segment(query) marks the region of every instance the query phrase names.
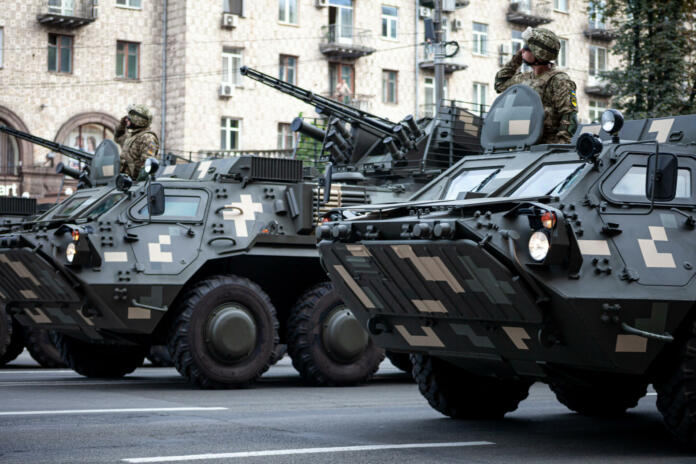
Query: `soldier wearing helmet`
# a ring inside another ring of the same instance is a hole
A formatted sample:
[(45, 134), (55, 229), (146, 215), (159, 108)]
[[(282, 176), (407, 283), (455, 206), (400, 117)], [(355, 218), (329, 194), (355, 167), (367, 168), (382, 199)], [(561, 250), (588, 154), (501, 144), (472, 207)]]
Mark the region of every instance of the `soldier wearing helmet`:
[(122, 118), (115, 131), (115, 141), (122, 147), (120, 172), (127, 174), (133, 179), (141, 180), (147, 176), (140, 172), (147, 158), (156, 156), (159, 149), (159, 143), (157, 135), (153, 132), (149, 130), (152, 120), (152, 115), (149, 109), (144, 105), (130, 105), (127, 109), (127, 115)]
[[(554, 68), (552, 61), (557, 59), (560, 48), (560, 40), (551, 30), (540, 28), (528, 28), (522, 35), (526, 45), (510, 59), (496, 75), (495, 84), (495, 89), (499, 94), (514, 84), (525, 84), (535, 89), (540, 95), (545, 112), (543, 135), (539, 143), (570, 143), (571, 139), (577, 128), (577, 108), (576, 85), (566, 73)], [(523, 61), (534, 69), (530, 72), (517, 72)]]

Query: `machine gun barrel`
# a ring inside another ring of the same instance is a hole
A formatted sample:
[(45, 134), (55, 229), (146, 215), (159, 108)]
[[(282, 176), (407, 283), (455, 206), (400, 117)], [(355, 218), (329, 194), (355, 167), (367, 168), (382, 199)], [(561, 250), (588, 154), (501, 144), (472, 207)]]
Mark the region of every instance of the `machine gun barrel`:
[[(90, 165), (94, 157), (95, 156), (90, 153), (64, 145), (21, 131), (0, 124), (0, 131), (12, 136), (47, 148), (53, 151)], [(70, 175), (67, 171), (66, 175)]]
[(315, 107), (318, 112), (329, 117), (336, 117), (353, 125), (358, 125), (363, 129), (380, 137), (390, 136), (395, 126), (395, 123), (328, 98), (321, 96), (302, 88), (273, 77), (243, 65), (240, 69), (241, 74), (283, 92)]
[(290, 128), (294, 132), (298, 132), (311, 138), (319, 142), (323, 142), (326, 136), (326, 131), (306, 122), (300, 117), (296, 117), (292, 122)]
[(70, 167), (66, 165), (62, 162), (59, 162), (56, 166), (56, 174), (63, 174), (73, 178), (79, 180), (80, 178), (81, 171)]

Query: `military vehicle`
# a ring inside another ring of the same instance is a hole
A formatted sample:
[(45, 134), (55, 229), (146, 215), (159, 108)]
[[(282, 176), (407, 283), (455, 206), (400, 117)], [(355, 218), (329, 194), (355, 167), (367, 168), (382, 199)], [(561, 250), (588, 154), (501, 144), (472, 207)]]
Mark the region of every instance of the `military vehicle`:
[(465, 158), (406, 202), (339, 209), (328, 215), (334, 220), (317, 227), (321, 260), (338, 292), (378, 345), (393, 351), (412, 352), (413, 375), (429, 405), (447, 416), (468, 419), (499, 418), (516, 408), (536, 380), (548, 383), (560, 402), (578, 413), (594, 416), (616, 415), (635, 406), (651, 382), (657, 391), (657, 405), (669, 430), (685, 443), (696, 444), (696, 384), (693, 376), (696, 350), (694, 302), (696, 298), (696, 250), (694, 243), (696, 196), (696, 115), (627, 121), (615, 109), (605, 112), (600, 125), (582, 126), (573, 145), (538, 145), (544, 113), (538, 94), (527, 86), (513, 86), (496, 99), (482, 127), (483, 155)]
[[(249, 385), (267, 369), (282, 335), (294, 348), (293, 361), (304, 378), (319, 384), (344, 384), (364, 381), (374, 373), (384, 356), (332, 289), (319, 262), (314, 229), (320, 212), (333, 206), (407, 198), (412, 190), (402, 172), (414, 178), (415, 169), (404, 170), (405, 163), (415, 163), (421, 184), (430, 180), (449, 164), (428, 155), (446, 147), (448, 159), (458, 159), (468, 153), (458, 139), (471, 140), (479, 128), (459, 119), (471, 114), (452, 107), (447, 120), (455, 125), (449, 135), (438, 123), (422, 122), (441, 129), (436, 136), (411, 120), (415, 127), (398, 140), (376, 140), (375, 120), (383, 131), (389, 127), (387, 121), (315, 95), (311, 102), (339, 119), (350, 113), (352, 130), (365, 140), (372, 133), (369, 156), (382, 166), (372, 166), (378, 180), (369, 182), (361, 172), (347, 172), (354, 186), (331, 182), (329, 176), (322, 196), (314, 174), (306, 171), (301, 160), (242, 156), (163, 166), (151, 158), (146, 165), (149, 180), (137, 183), (118, 173), (118, 149), (112, 141), (103, 141), (83, 172), (68, 172), (82, 180), (83, 188), (41, 216), (16, 226), (0, 237), (0, 299), (9, 313), (24, 326), (50, 329), (66, 363), (80, 374), (92, 377), (121, 377), (139, 366), (151, 345), (167, 344), (177, 370), (197, 386), (215, 388)], [(394, 158), (380, 150), (397, 149), (393, 168), (385, 165)], [(302, 123), (302, 130), (318, 134), (320, 129)], [(391, 123), (393, 133), (404, 131), (399, 124)], [(422, 148), (423, 140), (431, 140), (432, 150)], [(356, 141), (341, 131), (345, 144)], [(351, 150), (351, 158), (361, 156), (358, 150)], [(418, 162), (409, 154), (421, 152)], [(342, 163), (334, 157), (339, 174)]]

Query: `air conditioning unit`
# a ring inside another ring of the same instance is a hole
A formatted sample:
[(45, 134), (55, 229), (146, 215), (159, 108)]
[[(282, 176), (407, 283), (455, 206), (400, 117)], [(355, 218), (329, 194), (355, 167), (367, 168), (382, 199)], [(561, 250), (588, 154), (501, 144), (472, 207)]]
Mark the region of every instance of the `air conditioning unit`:
[(219, 96), (223, 98), (228, 98), (233, 96), (234, 92), (234, 85), (229, 83), (223, 83), (220, 85), (219, 92)]
[(315, 0), (315, 7), (318, 8), (328, 7), (329, 5), (329, 0)]
[(463, 28), (463, 21), (460, 19), (454, 19), (451, 24), (453, 32), (454, 31), (459, 30)]
[(419, 17), (422, 18), (431, 18), (432, 16), (432, 11), (430, 8), (424, 7), (419, 7)]
[(232, 29), (237, 27), (238, 25), (238, 20), (239, 16), (236, 15), (231, 13), (223, 13), (222, 18), (222, 27), (225, 28)]
[(442, 11), (445, 12), (454, 12), (456, 8), (456, 0), (441, 0)]

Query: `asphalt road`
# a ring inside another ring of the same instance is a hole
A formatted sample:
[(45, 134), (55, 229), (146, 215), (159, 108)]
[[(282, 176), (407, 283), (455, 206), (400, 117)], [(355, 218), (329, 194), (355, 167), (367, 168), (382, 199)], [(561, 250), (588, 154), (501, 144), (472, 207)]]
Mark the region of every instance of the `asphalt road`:
[(287, 357), (271, 369), (253, 389), (226, 391), (201, 391), (185, 384), (174, 369), (143, 367), (121, 381), (87, 380), (66, 369), (41, 369), (25, 354), (0, 371), (0, 463), (135, 463), (139, 462), (326, 463), (477, 463), (696, 462), (696, 453), (674, 443), (662, 426), (653, 394), (642, 399), (638, 407), (624, 418), (613, 420), (586, 419), (563, 408), (544, 384), (533, 385), (529, 398), (503, 421), (470, 422), (448, 419), (431, 409), (408, 378), (386, 361), (370, 385), (346, 388), (313, 388), (302, 385)]

